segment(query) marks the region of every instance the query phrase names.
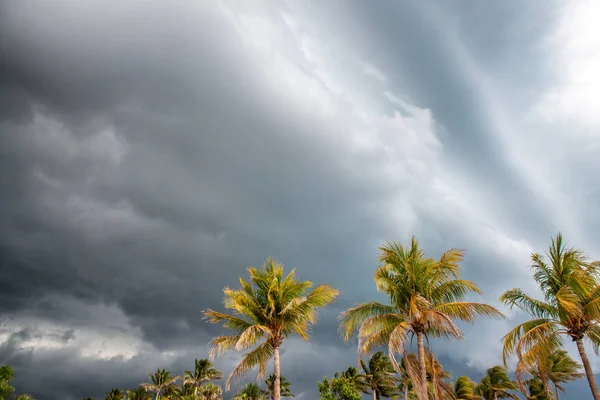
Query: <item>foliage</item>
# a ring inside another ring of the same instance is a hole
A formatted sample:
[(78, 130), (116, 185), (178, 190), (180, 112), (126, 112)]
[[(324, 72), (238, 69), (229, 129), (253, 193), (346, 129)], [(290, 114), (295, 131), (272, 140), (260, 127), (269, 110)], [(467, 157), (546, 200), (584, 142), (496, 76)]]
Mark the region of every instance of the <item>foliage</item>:
[(14, 372), (11, 366), (0, 366), (0, 400), (5, 400), (13, 393), (15, 389), (10, 385), (10, 381), (14, 378)]
[(360, 387), (360, 375), (356, 374), (356, 369), (353, 371), (349, 369), (340, 375), (336, 373), (331, 380), (325, 377), (323, 381), (318, 383), (319, 396), (321, 400), (360, 400), (362, 396), (362, 391)]
[(464, 253), (457, 249), (451, 249), (442, 254), (439, 260), (426, 257), (414, 236), (409, 247), (403, 247), (400, 243), (390, 242), (380, 248), (380, 262), (384, 265), (378, 266), (374, 277), (377, 289), (388, 296), (390, 304), (383, 304), (373, 301), (353, 307), (342, 313), (340, 327), (343, 337), (347, 342), (357, 330), (359, 355), (368, 353), (375, 347), (387, 345), (389, 356), (395, 369), (399, 367), (395, 355), (403, 354), (408, 335), (416, 335), (418, 340), (419, 354), (418, 375), (412, 378), (420, 383), (415, 385), (421, 398), (427, 398), (425, 382), (426, 376), (425, 355), (423, 337), (463, 339), (462, 334), (452, 320), (459, 320), (473, 322), (477, 315), (503, 318), (502, 314), (492, 306), (463, 300), (468, 293), (482, 294), (477, 286), (469, 280), (458, 279), (459, 265)]
[(163, 369), (159, 369), (153, 374), (148, 374), (150, 381), (149, 383), (143, 383), (140, 385), (148, 391), (156, 393), (156, 399), (158, 399), (163, 390), (172, 388), (176, 384), (177, 376), (172, 376), (170, 371)]
[(454, 395), (457, 400), (470, 400), (481, 399), (480, 395), (476, 394), (476, 383), (471, 380), (468, 376), (460, 376), (457, 380), (454, 387)]
[[(240, 277), (241, 289), (224, 289), (225, 299), (224, 304), (226, 308), (232, 311), (232, 315), (210, 310), (205, 313), (209, 322), (213, 324), (223, 322), (224, 327), (233, 331), (233, 335), (216, 337), (212, 342), (211, 358), (229, 349), (243, 350), (254, 347), (257, 343), (262, 342), (247, 354), (230, 375), (226, 383), (226, 391), (233, 377), (240, 377), (256, 366), (259, 370), (259, 378), (264, 376), (267, 362), (273, 357), (284, 339), (295, 333), (308, 341), (310, 326), (316, 322), (318, 308), (328, 305), (339, 295), (339, 291), (328, 285), (319, 285), (307, 294), (313, 283), (309, 281), (297, 281), (294, 269), (287, 276), (283, 276), (283, 266), (269, 257), (262, 270), (248, 268), (250, 283)], [(277, 376), (280, 371), (274, 371)]]
[(147, 391), (144, 387), (138, 387), (138, 388), (130, 390), (127, 391), (127, 400), (147, 400), (151, 397), (150, 396)]
[(221, 399), (222, 395), (222, 390), (220, 386), (213, 383), (206, 383), (208, 384), (201, 385), (198, 389), (197, 395), (199, 399), (206, 400), (217, 400)]
[[(373, 355), (369, 361), (368, 366), (363, 360), (359, 361), (364, 372), (364, 380), (366, 388), (370, 389), (376, 399), (378, 400), (382, 397), (392, 397), (398, 394), (397, 386), (396, 385), (398, 380), (394, 375), (393, 365), (389, 359), (381, 350)], [(368, 390), (363, 390), (363, 392), (368, 393)]]
[(600, 398), (593, 374), (582, 343), (583, 338), (588, 340), (597, 352), (600, 342), (600, 327), (597, 322), (600, 317), (600, 287), (598, 279), (598, 262), (589, 263), (581, 250), (574, 248), (567, 248), (563, 242), (562, 235), (558, 234), (549, 247), (548, 256), (552, 264), (548, 265), (540, 254), (535, 253), (531, 255), (533, 275), (544, 296), (544, 300), (539, 300), (529, 296), (520, 289), (516, 288), (506, 291), (499, 299), (511, 307), (515, 306), (529, 313), (533, 319), (520, 324), (510, 331), (504, 338), (503, 356), (505, 363), (510, 356), (517, 354), (520, 371), (530, 371), (535, 369), (540, 360), (548, 359), (551, 354), (563, 346), (563, 337), (567, 336), (576, 342), (587, 374), (589, 383), (595, 398)]
[(267, 400), (267, 396), (264, 391), (260, 389), (258, 385), (254, 383), (248, 383), (242, 390), (232, 397), (235, 400)]
[[(294, 397), (293, 393), (292, 393), (290, 388), (291, 384), (284, 376), (280, 376), (280, 397)], [(271, 374), (265, 382), (266, 386), (265, 392), (272, 400), (274, 393), (274, 387), (275, 375)]]
[(106, 395), (105, 400), (124, 400), (125, 398), (125, 393), (119, 389), (114, 387), (111, 391), (106, 393)]
[(519, 399), (516, 395), (510, 392), (517, 390), (518, 386), (516, 382), (512, 381), (509, 377), (503, 366), (494, 366), (486, 371), (486, 374), (480, 382), (480, 383), (476, 388), (476, 393), (482, 396), (484, 400), (493, 400), (505, 398)]
[(194, 388), (194, 394), (197, 395), (198, 389), (204, 382), (208, 382), (214, 380), (218, 380), (223, 378), (223, 374), (218, 370), (214, 368), (211, 362), (207, 359), (194, 360), (194, 370), (192, 371), (188, 370), (184, 372), (183, 381), (184, 384), (191, 384)]

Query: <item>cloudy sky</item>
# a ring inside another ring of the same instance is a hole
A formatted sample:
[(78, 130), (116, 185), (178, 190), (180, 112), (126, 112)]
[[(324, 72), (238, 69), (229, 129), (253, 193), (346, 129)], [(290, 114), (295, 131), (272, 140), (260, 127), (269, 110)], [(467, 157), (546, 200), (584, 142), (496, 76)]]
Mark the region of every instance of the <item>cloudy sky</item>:
[[(351, 304), (378, 297), (372, 279), (379, 244), (386, 240), (408, 241), (414, 233), (432, 257), (453, 246), (467, 249), (463, 272), (484, 290), (483, 300), (498, 306), (499, 293), (514, 286), (535, 290), (527, 266), (530, 252), (544, 250), (557, 232), (600, 259), (600, 157), (600, 33), (597, 26), (600, 4), (594, 1), (551, 2), (393, 1), (55, 1), (5, 0), (0, 3), (0, 363), (14, 366), (16, 388), (41, 400), (100, 397), (112, 387), (133, 388), (160, 366), (179, 374), (208, 353), (208, 340), (222, 330), (203, 323), (201, 310), (221, 307), (223, 285), (234, 285), (247, 266), (260, 266), (269, 254), (296, 270), (301, 278), (334, 285), (343, 292), (339, 300), (325, 310), (309, 344), (291, 338), (283, 346), (282, 369), (300, 400), (315, 398), (317, 380), (356, 363), (356, 350), (338, 339), (336, 316)], [(441, 362), (456, 376), (466, 373), (478, 381), (484, 370), (500, 362), (500, 337), (524, 315), (504, 309), (510, 319), (504, 322), (481, 321), (466, 329), (466, 343), (435, 343)], [(585, 381), (570, 385), (566, 400), (590, 396)], [(228, 374), (240, 355), (232, 354), (215, 361)]]

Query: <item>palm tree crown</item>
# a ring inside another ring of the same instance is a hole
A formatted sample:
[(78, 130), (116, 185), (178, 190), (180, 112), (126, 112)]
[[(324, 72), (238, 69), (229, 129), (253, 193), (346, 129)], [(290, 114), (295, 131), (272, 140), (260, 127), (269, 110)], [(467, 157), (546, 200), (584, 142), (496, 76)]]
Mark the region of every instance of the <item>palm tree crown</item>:
[(267, 400), (266, 394), (257, 384), (253, 383), (249, 383), (241, 389), (242, 390), (232, 397), (235, 400)]
[(366, 385), (372, 392), (374, 399), (378, 400), (382, 397), (392, 397), (398, 394), (396, 385), (398, 380), (394, 375), (393, 365), (389, 359), (381, 350), (373, 355), (369, 361), (368, 365), (362, 360), (360, 361), (364, 374), (364, 378)]
[(148, 393), (145, 388), (141, 387), (138, 387), (138, 388), (130, 390), (127, 391), (127, 400), (148, 400), (150, 397)]
[(600, 343), (600, 329), (598, 322), (600, 315), (600, 287), (598, 279), (598, 262), (588, 263), (582, 251), (574, 248), (567, 248), (563, 242), (562, 235), (558, 234), (549, 247), (548, 256), (552, 265), (547, 265), (540, 254), (532, 254), (532, 267), (534, 279), (540, 287), (544, 296), (544, 300), (538, 300), (527, 295), (521, 289), (515, 288), (507, 291), (501, 296), (500, 300), (511, 307), (515, 306), (529, 313), (534, 319), (518, 325), (505, 336), (503, 355), (505, 363), (511, 355), (516, 354), (522, 369), (528, 371), (535, 369), (539, 360), (549, 358), (552, 353), (563, 346), (563, 339), (566, 335), (576, 342), (594, 399), (600, 400), (600, 394), (582, 340), (587, 339), (597, 350)]
[(125, 397), (125, 393), (119, 389), (118, 388), (115, 388), (108, 392), (106, 394), (105, 400), (123, 400)]
[(203, 382), (208, 382), (214, 380), (222, 379), (223, 375), (220, 371), (213, 367), (212, 363), (206, 359), (196, 359), (194, 363), (194, 371), (185, 371), (184, 373), (183, 380), (184, 384), (191, 384), (194, 388), (194, 394), (197, 394), (199, 388)]
[(494, 400), (504, 398), (508, 398), (519, 399), (516, 395), (510, 392), (517, 390), (518, 386), (516, 382), (510, 380), (506, 371), (502, 366), (496, 366), (487, 370), (485, 375), (476, 389), (476, 393), (482, 396), (484, 400)]
[(307, 294), (313, 283), (309, 281), (297, 281), (294, 269), (287, 276), (283, 276), (283, 266), (269, 257), (262, 270), (248, 268), (250, 283), (240, 278), (241, 289), (224, 288), (225, 300), (225, 307), (233, 312), (231, 315), (209, 310), (204, 314), (211, 324), (223, 322), (225, 328), (235, 331), (233, 335), (216, 337), (212, 342), (211, 358), (229, 349), (242, 350), (252, 348), (261, 340), (262, 343), (249, 352), (232, 372), (225, 385), (228, 391), (232, 377), (242, 376), (257, 365), (259, 370), (259, 378), (264, 376), (268, 360), (274, 357), (274, 374), (276, 378), (274, 388), (274, 400), (280, 400), (279, 371), (279, 348), (285, 338), (293, 334), (297, 334), (308, 341), (310, 326), (316, 322), (318, 308), (328, 305), (338, 296), (339, 291), (328, 285), (319, 285)]
[(458, 400), (480, 400), (481, 396), (477, 395), (475, 391), (477, 385), (467, 376), (460, 376), (457, 380), (454, 387), (454, 397)]
[[(293, 393), (292, 393), (290, 388), (291, 384), (284, 376), (280, 376), (280, 395), (283, 399), (283, 397), (294, 397)], [(273, 400), (274, 394), (275, 375), (271, 374), (265, 382), (266, 386), (265, 393)]]
[(389, 306), (372, 301), (349, 309), (342, 313), (340, 326), (344, 340), (349, 340), (357, 329), (359, 353), (365, 354), (375, 347), (387, 344), (389, 356), (396, 371), (399, 367), (394, 355), (403, 353), (408, 334), (416, 335), (419, 354), (418, 382), (413, 382), (419, 398), (427, 398), (427, 392), (424, 337), (462, 339), (462, 334), (452, 320), (456, 319), (472, 323), (477, 315), (503, 318), (502, 314), (492, 306), (486, 304), (463, 301), (464, 296), (469, 293), (482, 294), (475, 284), (467, 280), (459, 279), (459, 263), (462, 259), (463, 251), (456, 249), (447, 250), (438, 260), (427, 258), (414, 237), (410, 247), (404, 247), (399, 243), (388, 243), (382, 247), (380, 260), (383, 264), (375, 271), (375, 281), (377, 289), (388, 296), (390, 301)]
[(156, 399), (158, 399), (162, 391), (175, 385), (176, 381), (179, 378), (176, 376), (172, 376), (170, 371), (168, 371), (165, 369), (159, 369), (153, 374), (149, 374), (150, 383), (142, 383), (141, 386), (147, 390), (156, 393)]

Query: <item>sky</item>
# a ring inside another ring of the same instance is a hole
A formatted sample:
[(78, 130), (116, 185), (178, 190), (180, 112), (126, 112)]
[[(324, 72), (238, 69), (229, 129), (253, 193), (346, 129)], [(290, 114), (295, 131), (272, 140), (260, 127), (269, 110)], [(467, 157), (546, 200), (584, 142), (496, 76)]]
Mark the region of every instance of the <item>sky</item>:
[[(413, 234), (433, 258), (452, 247), (466, 249), (462, 272), (484, 290), (481, 299), (505, 311), (508, 321), (481, 320), (464, 328), (465, 342), (434, 342), (437, 357), (455, 378), (465, 373), (478, 382), (486, 369), (501, 362), (501, 337), (526, 315), (500, 305), (500, 293), (515, 286), (536, 294), (528, 266), (530, 253), (544, 251), (557, 231), (594, 258), (600, 258), (600, 157), (600, 27), (600, 3), (590, 0), (532, 2), (412, 1), (138, 1), (94, 0), (82, 2), (63, 1), (1, 0), (0, 9), (0, 363), (14, 366), (16, 391), (30, 393), (38, 400), (100, 398), (113, 387), (134, 388), (159, 367), (181, 374), (197, 358), (207, 358), (210, 339), (224, 330), (204, 323), (202, 311), (211, 307), (222, 311), (222, 287), (235, 285), (248, 266), (260, 266), (271, 255), (302, 278), (339, 287), (342, 296), (321, 312), (309, 343), (292, 337), (282, 345), (281, 368), (299, 400), (316, 398), (318, 380), (356, 364), (356, 343), (345, 344), (337, 334), (337, 315), (356, 303), (380, 298), (373, 282), (378, 246), (389, 239), (407, 243)], [(569, 384), (566, 400), (590, 397), (586, 381)], [(227, 375), (242, 355), (232, 352), (214, 361)], [(600, 374), (600, 361), (588, 350), (595, 370)]]

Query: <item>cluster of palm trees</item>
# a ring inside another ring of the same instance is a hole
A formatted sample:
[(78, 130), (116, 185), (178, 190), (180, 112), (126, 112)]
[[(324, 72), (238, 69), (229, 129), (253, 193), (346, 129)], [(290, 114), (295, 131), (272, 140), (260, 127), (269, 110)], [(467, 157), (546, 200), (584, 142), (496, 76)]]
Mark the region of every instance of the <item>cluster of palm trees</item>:
[[(388, 242), (380, 248), (380, 265), (373, 274), (377, 290), (385, 294), (390, 301), (386, 304), (373, 301), (351, 307), (340, 315), (340, 334), (346, 342), (357, 335), (359, 359), (378, 348), (385, 347), (391, 369), (401, 381), (398, 392), (407, 398), (428, 399), (491, 399), (515, 397), (514, 391), (520, 390), (530, 399), (556, 399), (563, 388), (562, 383), (581, 377), (578, 364), (561, 351), (566, 337), (576, 342), (594, 400), (600, 400), (600, 395), (582, 340), (587, 339), (597, 351), (600, 344), (600, 297), (599, 262), (589, 262), (581, 250), (567, 247), (559, 233), (552, 241), (547, 254), (548, 262), (541, 254), (531, 254), (533, 275), (544, 296), (543, 300), (535, 299), (517, 288), (506, 291), (499, 299), (511, 308), (515, 306), (529, 313), (532, 319), (515, 327), (503, 338), (503, 358), (505, 366), (510, 357), (517, 356), (516, 382), (511, 381), (502, 365), (491, 368), (478, 386), (466, 377), (459, 378), (453, 389), (447, 381), (449, 375), (445, 372), (429, 346), (429, 339), (464, 339), (455, 321), (474, 322), (477, 316), (504, 319), (504, 315), (492, 305), (465, 300), (466, 295), (481, 295), (481, 291), (473, 282), (460, 278), (460, 265), (464, 251), (452, 248), (436, 259), (426, 256), (414, 237), (408, 247), (396, 242)], [(204, 313), (209, 323), (222, 323), (232, 334), (213, 338), (211, 358), (228, 350), (249, 350), (227, 379), (226, 390), (233, 378), (242, 376), (257, 366), (259, 378), (264, 376), (268, 361), (274, 360), (274, 377), (273, 400), (280, 400), (280, 372), (279, 349), (285, 338), (295, 334), (308, 341), (310, 328), (316, 321), (317, 309), (331, 303), (340, 293), (330, 285), (320, 285), (311, 290), (313, 282), (296, 280), (294, 270), (284, 276), (282, 265), (269, 258), (262, 269), (249, 268), (250, 282), (240, 278), (241, 289), (224, 288), (225, 306), (231, 314), (209, 310)], [(377, 389), (377, 383), (370, 389), (373, 396), (394, 396), (390, 380), (390, 387)], [(366, 376), (373, 375), (372, 365), (362, 364)], [(408, 351), (414, 337), (417, 343), (416, 355)]]
[[(584, 345), (584, 338), (597, 352), (600, 346), (600, 262), (590, 262), (581, 250), (567, 247), (559, 233), (553, 240), (545, 257), (536, 253), (531, 255), (533, 276), (544, 298), (537, 299), (516, 288), (504, 292), (499, 300), (509, 307), (519, 307), (533, 318), (516, 326), (503, 339), (503, 366), (495, 366), (489, 369), (478, 384), (465, 376), (459, 377), (454, 384), (430, 347), (430, 339), (465, 339), (455, 322), (460, 321), (473, 323), (478, 316), (505, 319), (504, 315), (492, 305), (466, 300), (466, 296), (481, 295), (480, 290), (473, 282), (460, 278), (460, 266), (464, 251), (452, 248), (437, 258), (427, 257), (414, 237), (408, 247), (396, 242), (388, 242), (380, 248), (380, 264), (375, 270), (374, 279), (377, 290), (387, 296), (388, 303), (372, 301), (352, 307), (340, 314), (340, 336), (348, 342), (356, 335), (361, 373), (352, 368), (331, 380), (326, 379), (318, 384), (322, 400), (353, 400), (368, 392), (376, 400), (382, 397), (425, 400), (517, 398), (515, 393), (520, 390), (528, 399), (557, 400), (565, 382), (586, 376), (594, 400), (600, 400), (600, 394)], [(281, 377), (279, 351), (285, 339), (293, 335), (309, 340), (310, 329), (317, 322), (317, 310), (333, 302), (340, 295), (338, 290), (326, 284), (314, 287), (313, 282), (297, 280), (294, 269), (285, 276), (282, 265), (269, 258), (261, 269), (248, 267), (249, 281), (240, 278), (240, 289), (224, 288), (224, 306), (230, 313), (209, 309), (203, 313), (209, 324), (221, 323), (230, 333), (213, 338), (210, 360), (228, 350), (246, 351), (240, 363), (233, 369), (225, 383), (225, 390), (229, 390), (232, 379), (241, 377), (258, 367), (258, 379), (264, 378), (268, 363), (273, 360), (273, 373), (266, 381), (264, 390), (251, 382), (233, 397), (237, 400), (276, 400), (292, 396), (288, 382)], [(150, 398), (176, 400), (219, 400), (222, 396), (222, 388), (211, 381), (223, 378), (208, 360), (196, 360), (194, 369), (178, 377), (163, 369), (150, 375), (150, 382), (126, 393), (116, 388), (107, 394), (106, 400), (137, 400)], [(573, 360), (563, 348), (564, 341), (569, 338), (576, 344), (583, 365)], [(505, 367), (513, 356), (517, 361), (514, 381), (509, 378)], [(377, 351), (367, 363), (362, 359), (382, 347), (387, 352)], [(416, 338), (416, 353), (412, 352), (412, 338)]]
[[(223, 374), (213, 366), (209, 359), (196, 359), (193, 370), (184, 372), (183, 376), (175, 376), (169, 371), (165, 369), (159, 369), (149, 376), (149, 382), (142, 383), (136, 388), (126, 391), (116, 388), (106, 393), (105, 400), (149, 400), (153, 398), (167, 400), (221, 400), (223, 392), (221, 386), (212, 382), (223, 378)], [(236, 400), (266, 400), (273, 398), (275, 379), (274, 375), (270, 375), (266, 381), (264, 389), (255, 383), (249, 383), (232, 397)], [(284, 377), (280, 377), (280, 389), (281, 397), (294, 397), (290, 389), (290, 384)], [(94, 400), (90, 396), (82, 400)]]

